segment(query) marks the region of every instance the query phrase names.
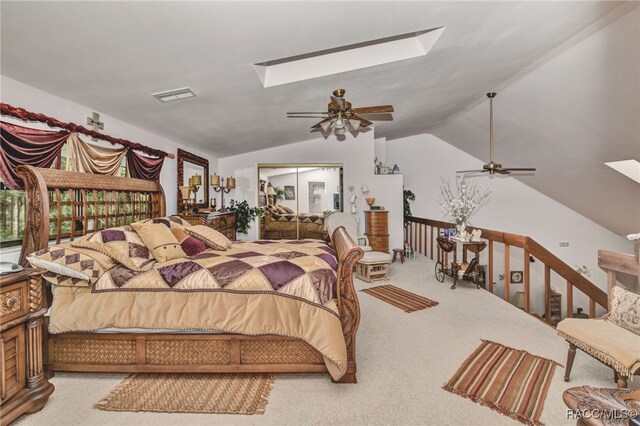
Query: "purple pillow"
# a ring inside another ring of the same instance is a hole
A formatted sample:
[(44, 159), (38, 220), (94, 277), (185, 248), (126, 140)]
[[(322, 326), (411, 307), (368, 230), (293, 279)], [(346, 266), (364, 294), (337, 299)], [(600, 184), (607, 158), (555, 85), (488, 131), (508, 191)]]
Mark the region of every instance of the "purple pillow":
[(189, 256), (197, 255), (207, 249), (207, 246), (203, 242), (192, 236), (189, 236), (183, 240), (180, 244), (183, 251)]

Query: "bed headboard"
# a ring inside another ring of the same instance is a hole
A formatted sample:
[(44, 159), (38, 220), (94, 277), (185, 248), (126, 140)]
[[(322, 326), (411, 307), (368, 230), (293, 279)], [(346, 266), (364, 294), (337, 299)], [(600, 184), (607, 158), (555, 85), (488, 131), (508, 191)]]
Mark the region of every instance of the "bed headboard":
[(20, 263), (25, 265), (25, 257), (34, 251), (47, 247), (49, 241), (54, 240), (58, 243), (63, 239), (72, 239), (95, 231), (127, 224), (141, 220), (165, 216), (166, 205), (163, 189), (158, 182), (132, 178), (117, 177), (41, 168), (29, 166), (18, 166), (16, 171), (24, 183), (26, 198), (25, 226)]

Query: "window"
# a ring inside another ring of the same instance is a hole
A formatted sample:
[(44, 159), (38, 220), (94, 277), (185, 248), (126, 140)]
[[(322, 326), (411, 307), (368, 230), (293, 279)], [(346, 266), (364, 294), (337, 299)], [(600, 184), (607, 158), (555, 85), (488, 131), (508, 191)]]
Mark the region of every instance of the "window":
[[(1, 248), (21, 245), (24, 234), (24, 230), (26, 223), (25, 207), (26, 201), (26, 196), (24, 190), (16, 190), (8, 189), (3, 182), (0, 181), (0, 246)], [(65, 170), (73, 170), (73, 162), (68, 148), (68, 144), (64, 144), (60, 154), (50, 168)], [(127, 177), (127, 162), (125, 157), (122, 162), (118, 176)], [(71, 230), (71, 221), (66, 221), (61, 224), (63, 233), (68, 234)], [(61, 217), (70, 216), (70, 212), (71, 206), (64, 206)], [(57, 218), (58, 213), (56, 209), (50, 212), (50, 218)], [(69, 201), (69, 194), (61, 194), (63, 201)], [(76, 212), (76, 216), (82, 216), (82, 212)]]

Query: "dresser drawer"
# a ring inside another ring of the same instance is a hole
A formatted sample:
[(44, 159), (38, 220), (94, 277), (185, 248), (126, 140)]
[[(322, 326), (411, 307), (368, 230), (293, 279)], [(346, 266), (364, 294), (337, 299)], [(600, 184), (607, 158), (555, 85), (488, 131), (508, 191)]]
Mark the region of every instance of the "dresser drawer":
[(25, 329), (22, 324), (16, 326), (1, 333), (0, 338), (0, 400), (4, 401), (9, 399), (19, 391), (24, 388), (26, 384), (25, 351)]
[(22, 280), (6, 286), (3, 286), (0, 291), (0, 322), (4, 323), (27, 314), (29, 310), (28, 296), (29, 296), (27, 280)]

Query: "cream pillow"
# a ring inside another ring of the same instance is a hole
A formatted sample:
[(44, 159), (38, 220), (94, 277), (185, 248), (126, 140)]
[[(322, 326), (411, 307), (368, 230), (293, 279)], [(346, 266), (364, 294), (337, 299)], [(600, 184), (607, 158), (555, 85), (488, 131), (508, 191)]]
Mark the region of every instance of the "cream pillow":
[(132, 226), (146, 246), (151, 252), (157, 261), (162, 263), (170, 260), (188, 257), (182, 249), (178, 241), (171, 231), (171, 229), (164, 224), (159, 223), (155, 224), (151, 223), (147, 224), (135, 223)]
[(605, 319), (640, 336), (640, 295), (631, 292), (617, 286), (612, 289), (611, 308)]
[(203, 225), (192, 226), (184, 229), (186, 232), (203, 242), (209, 247), (215, 250), (224, 251), (231, 247), (232, 243), (228, 238), (216, 230)]

